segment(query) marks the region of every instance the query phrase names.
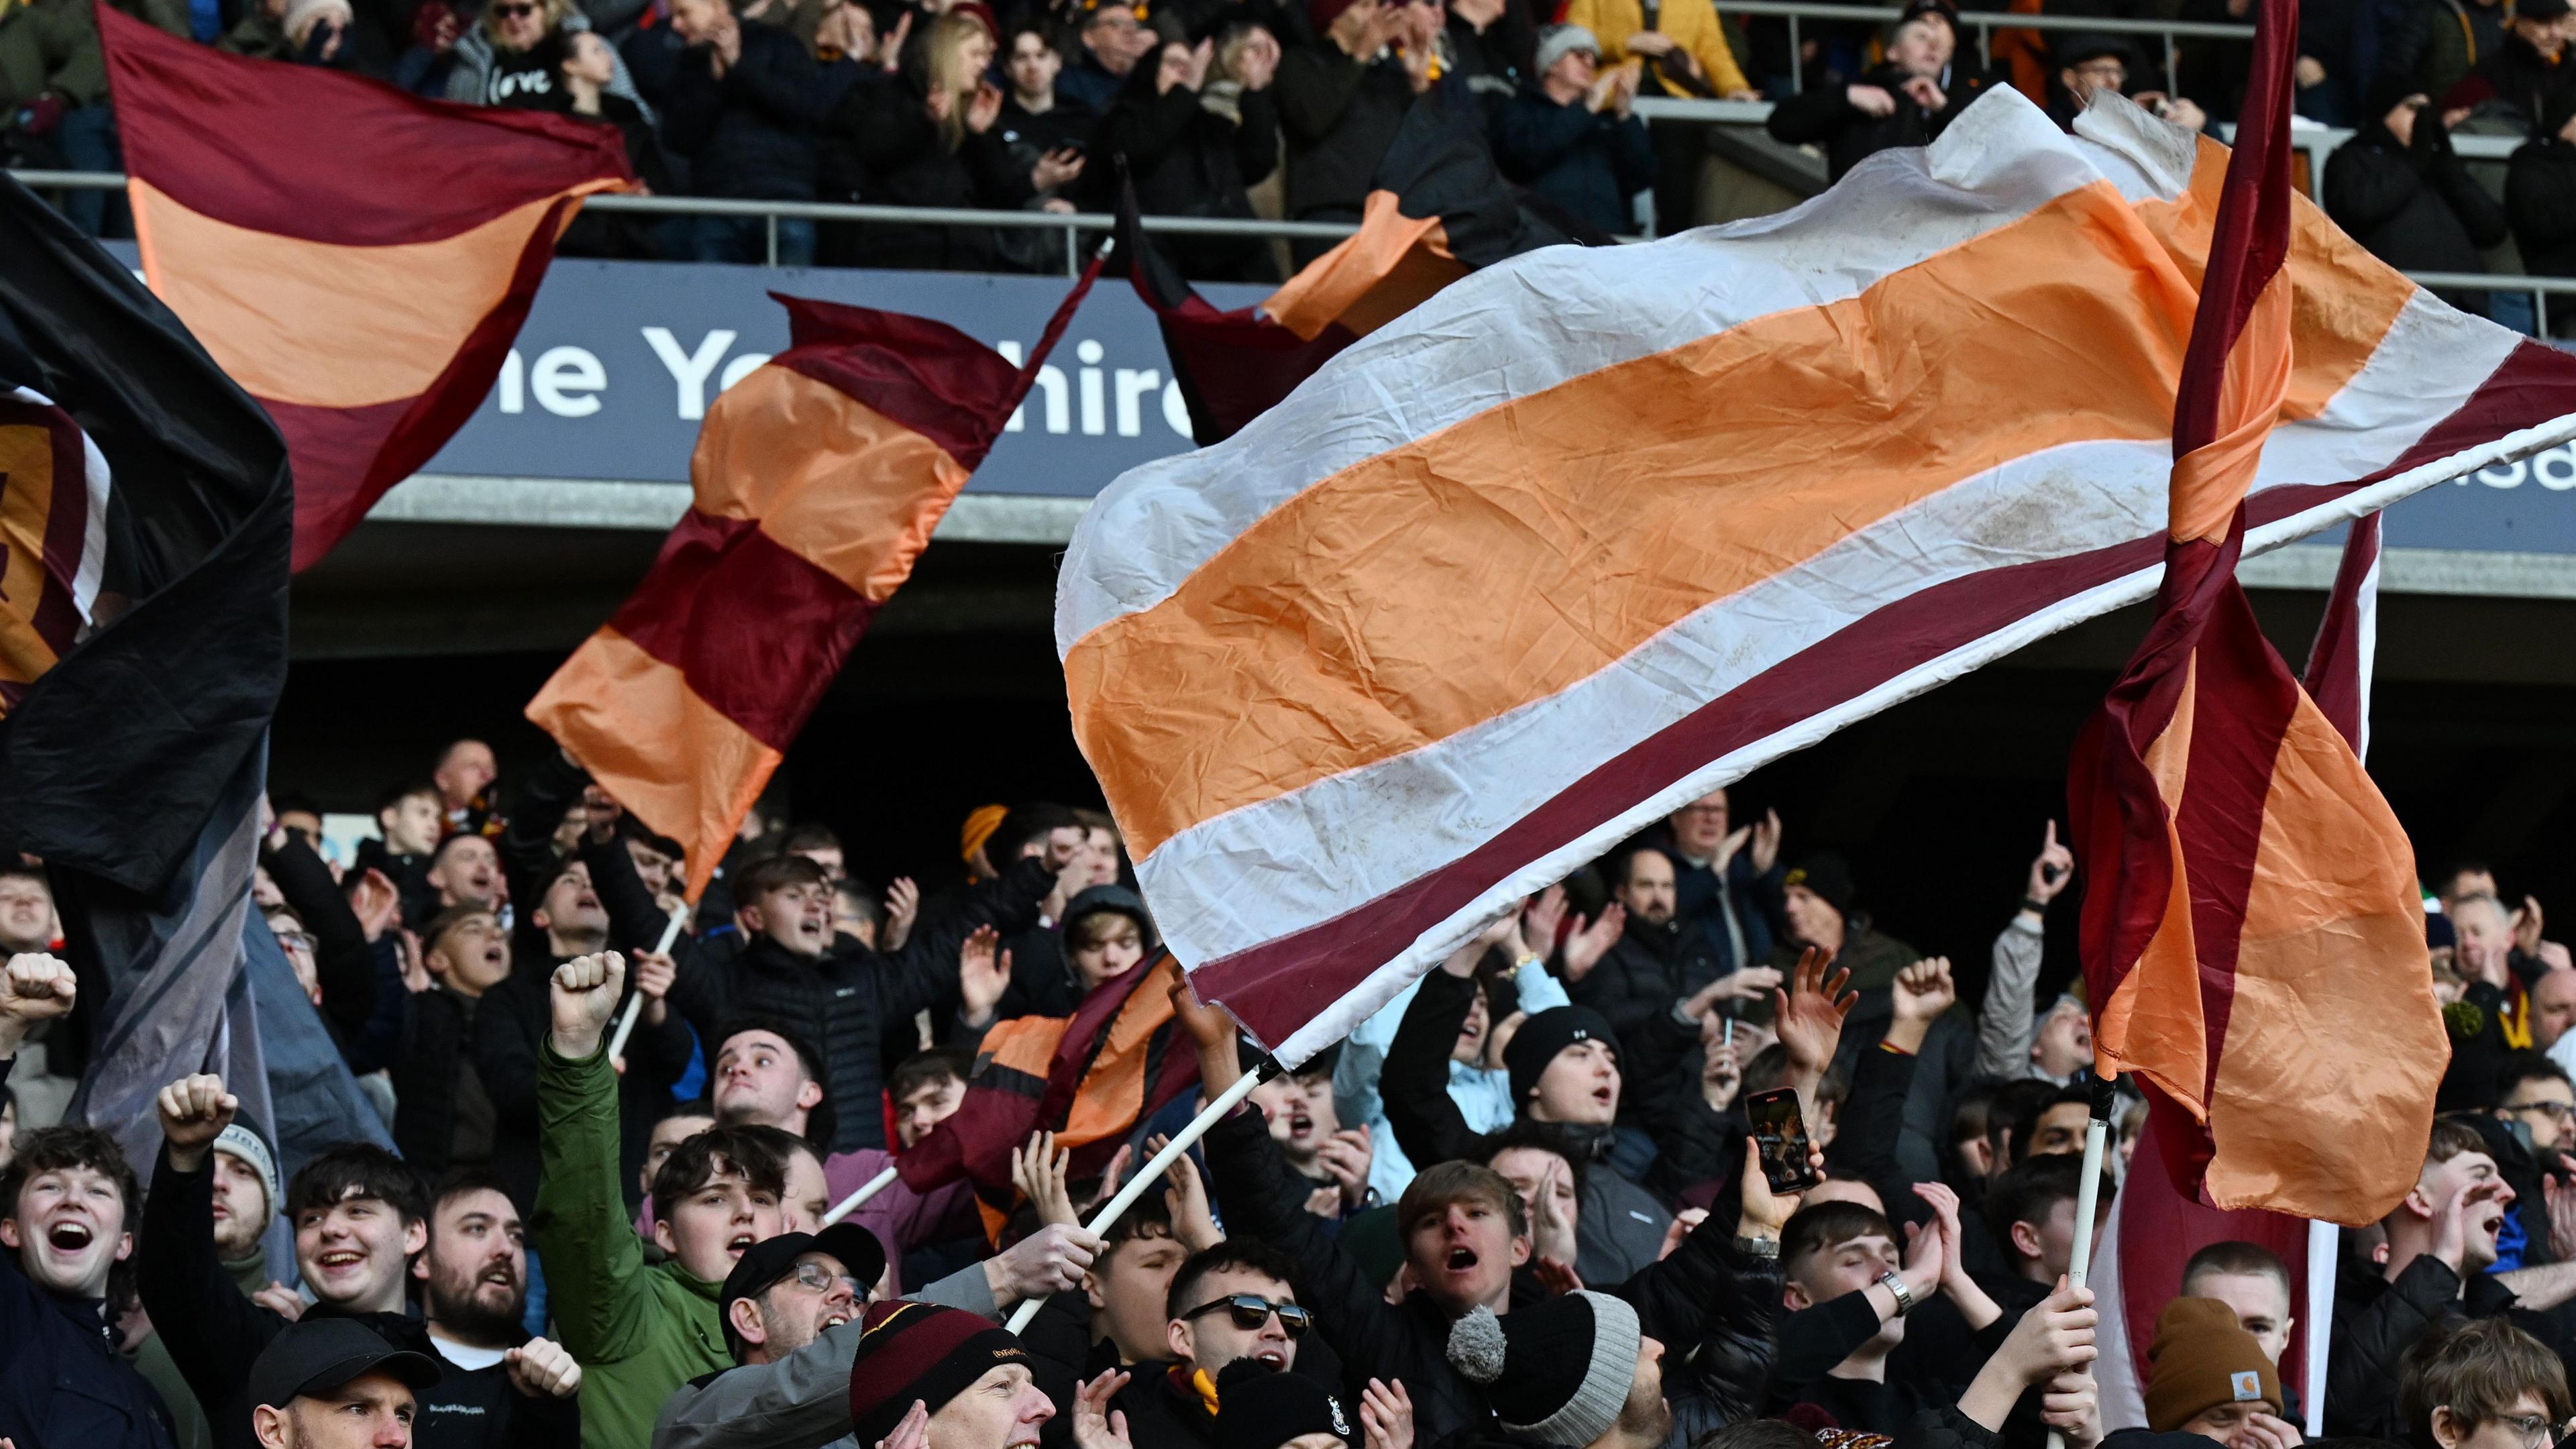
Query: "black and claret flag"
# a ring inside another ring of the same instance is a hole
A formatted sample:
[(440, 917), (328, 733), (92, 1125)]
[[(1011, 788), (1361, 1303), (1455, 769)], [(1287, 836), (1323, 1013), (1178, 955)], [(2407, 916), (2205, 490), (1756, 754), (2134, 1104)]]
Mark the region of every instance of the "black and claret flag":
[(1469, 273), (1539, 247), (1558, 244), (1606, 245), (1611, 239), (1511, 186), (1497, 171), (1482, 133), (1484, 110), (1463, 85), (1434, 89), (1409, 109), (1373, 179), (1360, 231), (1306, 265), (1266, 300), (1252, 307), (1221, 311), (1196, 294), (1138, 228), (1132, 196), (1122, 198), (1120, 248), (1139, 295), (1158, 317), (1172, 366), (1192, 418), (1194, 440), (1203, 447), (1223, 440), (1265, 411), (1340, 351)]
[(260, 748), (284, 680), (292, 503), (286, 448), (271, 421), (136, 277), (15, 181), (0, 177), (0, 670), (0, 844), (141, 892), (158, 891), (189, 852), (226, 784)]

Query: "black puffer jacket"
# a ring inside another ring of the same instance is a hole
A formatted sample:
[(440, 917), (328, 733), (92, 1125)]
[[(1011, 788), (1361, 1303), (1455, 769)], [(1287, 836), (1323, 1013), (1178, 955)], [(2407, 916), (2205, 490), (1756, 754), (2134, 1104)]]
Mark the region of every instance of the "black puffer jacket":
[(696, 194), (715, 197), (808, 200), (816, 196), (819, 133), (826, 93), (810, 56), (792, 33), (767, 24), (742, 25), (740, 55), (720, 78), (714, 73), (710, 48), (691, 47), (681, 55), (664, 97), (664, 140), (686, 159)]
[(2505, 190), (2505, 211), (2526, 272), (2550, 276), (2576, 276), (2576, 144), (2560, 138), (2558, 132), (2576, 112), (2576, 95), (2569, 95), (2545, 117), (2542, 131), (2534, 140), (2515, 151), (2509, 161)]
[(1654, 924), (1632, 914), (1621, 937), (1582, 978), (1567, 985), (1571, 1001), (1599, 1012), (1620, 1035), (1623, 1043), (1648, 1031), (1653, 1018), (1669, 1015), (1676, 1003), (1717, 978), (1722, 966), (1705, 933), (1678, 918)]
[(1884, 64), (1865, 74), (1857, 84), (1882, 88), (1895, 100), (1895, 112), (1883, 117), (1870, 114), (1849, 101), (1850, 86), (1815, 87), (1777, 102), (1766, 126), (1772, 137), (1786, 144), (1822, 144), (1826, 150), (1829, 180), (1837, 180), (1861, 160), (1881, 150), (1928, 145), (1990, 82), (1986, 74), (1971, 67), (1956, 67), (1940, 83), (1945, 104), (1938, 110), (1925, 109), (1902, 90), (1911, 73)]
[[(1278, 119), (1269, 90), (1250, 91), (1230, 82), (1212, 82), (1197, 92), (1180, 85), (1158, 92), (1159, 66), (1140, 62), (1100, 125), (1094, 150), (1104, 158), (1124, 158), (1134, 179), (1139, 209), (1143, 214), (1248, 219), (1255, 215), (1246, 188), (1267, 178), (1279, 163)], [(1277, 281), (1268, 243), (1258, 238), (1176, 237), (1165, 242), (1186, 277), (1194, 280)]]
[[(2486, 270), (2481, 252), (2504, 241), (2509, 230), (2503, 207), (2472, 178), (2453, 149), (2438, 115), (2428, 108), (2416, 114), (2410, 143), (2401, 145), (2379, 117), (2371, 120), (2329, 158), (2322, 181), (2327, 214), (2381, 261), (2405, 271), (2481, 272)], [(2483, 315), (2486, 305), (2485, 293), (2444, 294), (2453, 305)]]
[(1286, 205), (1292, 220), (1323, 211), (1359, 212), (1371, 188), (1373, 177), (1414, 97), (1409, 75), (1391, 50), (1368, 62), (1351, 57), (1327, 38), (1307, 44), (1289, 46), (1278, 67), (1275, 81), (1276, 101), (1286, 140)]
[[(1417, 1443), (1433, 1443), (1490, 1425), (1492, 1414), (1481, 1389), (1452, 1367), (1445, 1353), (1452, 1320), (1419, 1290), (1391, 1306), (1374, 1280), (1323, 1229), (1323, 1220), (1286, 1205), (1283, 1189), (1287, 1165), (1260, 1114), (1239, 1108), (1210, 1131), (1205, 1140), (1212, 1184), (1231, 1234), (1270, 1242), (1298, 1262), (1298, 1301), (1316, 1311), (1319, 1330), (1352, 1371), (1405, 1382), (1415, 1405)], [(1737, 1252), (1725, 1226), (1692, 1233), (1674, 1254), (1607, 1290), (1636, 1308), (1642, 1332), (1670, 1346), (1700, 1344), (1694, 1389), (1711, 1397), (1729, 1420), (1753, 1413), (1770, 1364), (1773, 1329), (1783, 1291), (1776, 1263)]]
[(2399, 1368), (2406, 1351), (2429, 1329), (2454, 1314), (2481, 1319), (2509, 1311), (2516, 1300), (2514, 1293), (2490, 1274), (2472, 1274), (2465, 1287), (2459, 1274), (2430, 1254), (2418, 1255), (2391, 1281), (2374, 1272), (2347, 1269), (2337, 1277), (2324, 1426), (2329, 1436), (2355, 1435), (2405, 1442), (2408, 1438), (2398, 1402)]
[(966, 934), (988, 922), (1006, 936), (1028, 928), (1056, 880), (1041, 858), (1015, 862), (1002, 876), (971, 891), (965, 907), (934, 926), (918, 927), (902, 949), (889, 955), (867, 951), (847, 936), (839, 939), (833, 952), (816, 961), (795, 957), (764, 936), (749, 943), (722, 984), (717, 1013), (736, 1010), (774, 1016), (805, 1025), (824, 1057), (830, 1094), (839, 1112), (834, 1151), (885, 1147), (882, 1114), (876, 1108), (884, 1085), (884, 1041), (890, 1029), (928, 1009), (936, 1021), (949, 1022), (957, 1011), (957, 954)]

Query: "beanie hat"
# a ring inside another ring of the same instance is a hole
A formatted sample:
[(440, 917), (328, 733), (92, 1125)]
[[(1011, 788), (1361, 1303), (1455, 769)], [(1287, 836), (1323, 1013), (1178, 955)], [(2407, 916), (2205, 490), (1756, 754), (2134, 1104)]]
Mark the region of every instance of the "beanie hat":
[(1585, 1040), (1600, 1040), (1616, 1055), (1620, 1053), (1620, 1042), (1607, 1020), (1591, 1008), (1571, 1005), (1545, 1009), (1525, 1019), (1503, 1053), (1516, 1111), (1524, 1110), (1541, 1076), (1560, 1051)]
[(1017, 1337), (977, 1315), (955, 1308), (899, 1300), (869, 1305), (862, 1317), (863, 1328), (851, 1365), (849, 1399), (853, 1434), (861, 1444), (874, 1443), (889, 1436), (918, 1400), (933, 1414), (993, 1369), (1011, 1364), (1028, 1365), (1029, 1357)]
[(1784, 886), (1800, 886), (1822, 899), (1839, 914), (1848, 916), (1856, 893), (1847, 864), (1839, 854), (1828, 851), (1811, 855), (1786, 874)]
[(266, 1143), (252, 1130), (237, 1120), (226, 1126), (212, 1144), (213, 1151), (231, 1155), (253, 1168), (261, 1179), (266, 1195), (266, 1213), (273, 1218), (282, 1209), (282, 1185), (274, 1155)]
[(1580, 1290), (1498, 1317), (1481, 1305), (1453, 1324), (1446, 1349), (1449, 1362), (1479, 1387), (1508, 1432), (1555, 1444), (1587, 1445), (1602, 1437), (1615, 1424), (1629, 1394), (1641, 1349), (1640, 1323), (1633, 1306), (1605, 1293)]
[(1562, 23), (1542, 27), (1537, 36), (1534, 74), (1543, 75), (1561, 58), (1577, 51), (1589, 52), (1598, 58), (1601, 48), (1597, 39), (1589, 29), (1578, 24)]
[(2513, 13), (2516, 19), (2553, 20), (2565, 17), (2570, 13), (2571, 7), (2567, 0), (2517, 0)]
[(1329, 31), (1339, 15), (1349, 8), (1354, 0), (1307, 0), (1307, 8), (1310, 22), (1314, 31), (1319, 38)]
[(1214, 1427), (1215, 1449), (1275, 1449), (1293, 1439), (1309, 1434), (1331, 1434), (1347, 1442), (1354, 1438), (1352, 1422), (1337, 1398), (1318, 1382), (1246, 1357), (1224, 1367), (1217, 1377), (1217, 1413)]
[(2159, 1433), (2176, 1431), (2203, 1411), (2223, 1404), (2262, 1402), (2271, 1412), (2280, 1413), (2283, 1403), (2276, 1370), (2257, 1339), (2241, 1327), (2232, 1308), (2216, 1299), (2184, 1297), (2171, 1300), (2158, 1316), (2144, 1397), (2149, 1427)]

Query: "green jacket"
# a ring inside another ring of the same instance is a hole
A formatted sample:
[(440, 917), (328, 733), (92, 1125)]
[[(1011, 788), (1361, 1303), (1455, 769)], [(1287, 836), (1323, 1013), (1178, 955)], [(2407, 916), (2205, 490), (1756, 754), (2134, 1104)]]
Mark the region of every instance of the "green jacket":
[(88, 0), (0, 0), (0, 131), (15, 126), (15, 112), (50, 91), (76, 106), (96, 103), (107, 93), (104, 63)]
[(540, 1170), (534, 1229), (559, 1340), (585, 1370), (579, 1393), (583, 1449), (635, 1449), (649, 1442), (657, 1415), (674, 1390), (698, 1376), (734, 1366), (723, 1342), (717, 1299), (721, 1285), (692, 1276), (673, 1262), (649, 1265), (621, 1198), (617, 1080), (603, 1050), (580, 1062), (560, 1058), (548, 1041), (539, 1050), (537, 1081)]

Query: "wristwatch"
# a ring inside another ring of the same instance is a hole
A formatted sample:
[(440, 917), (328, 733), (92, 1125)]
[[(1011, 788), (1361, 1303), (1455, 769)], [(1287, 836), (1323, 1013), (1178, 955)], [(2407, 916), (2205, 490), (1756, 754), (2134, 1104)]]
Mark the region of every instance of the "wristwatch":
[(1876, 1281), (1890, 1291), (1896, 1303), (1896, 1317), (1903, 1318), (1918, 1304), (1916, 1298), (1895, 1271), (1889, 1270), (1882, 1273)]
[(1733, 1244), (1737, 1251), (1756, 1258), (1777, 1260), (1780, 1250), (1780, 1239), (1776, 1236), (1755, 1236), (1739, 1233), (1733, 1238)]

